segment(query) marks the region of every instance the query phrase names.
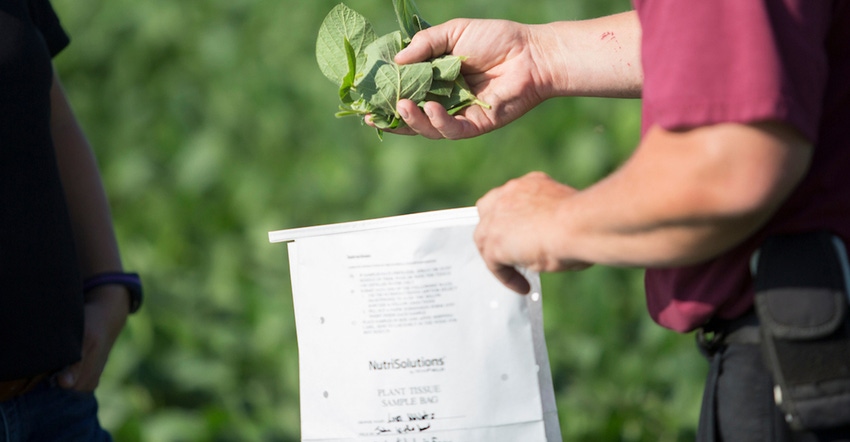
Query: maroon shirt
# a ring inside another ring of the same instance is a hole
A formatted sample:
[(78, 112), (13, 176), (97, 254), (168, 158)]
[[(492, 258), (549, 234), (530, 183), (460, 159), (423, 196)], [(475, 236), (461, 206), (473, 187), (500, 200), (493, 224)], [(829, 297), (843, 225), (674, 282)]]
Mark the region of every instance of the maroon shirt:
[(814, 146), (813, 160), (808, 175), (764, 228), (732, 250), (703, 264), (681, 268), (646, 270), (647, 306), (653, 319), (661, 325), (679, 331), (692, 331), (714, 316), (728, 319), (741, 315), (752, 307), (753, 297), (748, 260), (763, 239), (771, 234), (828, 228), (845, 239), (850, 239), (850, 58), (850, 0), (725, 0), (703, 1), (669, 0), (634, 0), (643, 29), (642, 53), (644, 73), (643, 102), (643, 132), (655, 125), (668, 129), (682, 129), (721, 123), (749, 123), (768, 120), (784, 122), (798, 129)]

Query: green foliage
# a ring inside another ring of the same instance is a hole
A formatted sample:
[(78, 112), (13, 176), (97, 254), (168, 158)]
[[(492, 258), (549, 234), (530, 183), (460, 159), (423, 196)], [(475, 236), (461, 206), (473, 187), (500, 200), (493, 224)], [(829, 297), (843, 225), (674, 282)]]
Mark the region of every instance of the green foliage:
[(462, 57), (445, 55), (429, 61), (403, 65), (395, 64), (394, 57), (409, 43), (414, 34), (430, 25), (422, 19), (414, 3), (410, 0), (392, 0), (400, 30), (377, 37), (371, 24), (363, 16), (341, 3), (334, 7), (327, 15), (320, 26), (316, 46), (316, 57), (320, 69), (325, 76), (339, 86), (340, 110), (335, 116), (356, 116), (361, 118), (369, 114), (381, 137), (384, 129), (395, 129), (405, 124), (396, 111), (396, 103), (403, 98), (422, 104), (428, 100), (439, 102), (452, 114), (474, 104), (489, 107), (474, 96), (460, 74)]
[[(355, 119), (339, 120), (332, 115), (339, 102), (315, 63), (316, 36), (323, 19), (338, 1), (322, 0), (52, 0), (73, 42), (56, 60), (58, 70), (98, 156), (109, 192), (126, 268), (141, 272), (147, 289), (146, 305), (131, 318), (114, 351), (98, 391), (102, 422), (121, 441), (299, 441), (298, 358), (285, 245), (267, 243), (270, 230), (471, 205), (489, 189), (534, 169), (578, 187), (585, 187), (616, 168), (637, 143), (640, 124), (639, 101), (588, 99), (549, 100), (510, 126), (476, 139), (452, 142), (388, 135), (381, 143)], [(641, 271), (599, 267), (576, 273), (544, 275), (545, 323), (564, 437), (568, 441), (692, 441), (706, 365), (694, 349), (691, 339), (654, 326), (645, 312)], [(531, 23), (586, 18), (630, 8), (627, 0), (430, 0), (419, 1), (435, 24), (456, 17), (508, 18)], [(379, 24), (395, 21), (388, 0), (355, 0), (356, 8)]]
[(405, 39), (409, 41), (418, 32), (431, 26), (422, 18), (417, 6), (413, 0), (393, 0), (393, 5), (397, 20), (404, 35)]
[[(371, 24), (362, 15), (340, 3), (329, 12), (319, 29), (316, 48), (316, 57), (321, 71), (329, 79), (339, 85), (344, 83), (344, 78), (348, 76), (354, 76), (357, 66), (366, 65), (366, 47), (378, 38)], [(351, 52), (357, 56), (353, 62), (350, 56)]]

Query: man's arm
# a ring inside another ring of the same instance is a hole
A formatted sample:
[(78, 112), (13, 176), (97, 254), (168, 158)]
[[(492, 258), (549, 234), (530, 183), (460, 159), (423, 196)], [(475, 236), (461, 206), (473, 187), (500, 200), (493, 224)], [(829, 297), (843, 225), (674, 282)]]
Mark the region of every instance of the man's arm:
[[(88, 142), (72, 111), (58, 76), (55, 74), (51, 91), (51, 131), (55, 145), (57, 160), (73, 228), (82, 275), (86, 277), (101, 272), (122, 270), (122, 265), (112, 223), (110, 210), (95, 158)], [(111, 348), (125, 323), (129, 308), (129, 295), (124, 287), (116, 285), (104, 285), (93, 290), (86, 296), (85, 319), (85, 330), (82, 360), (61, 373), (58, 379), (62, 387), (90, 391), (96, 387)]]
[(549, 80), (545, 83), (550, 90), (543, 95), (548, 97), (571, 96), (589, 96), (619, 98), (640, 98), (642, 90), (643, 76), (640, 54), (641, 26), (635, 10), (598, 18), (578, 21), (564, 21), (532, 26), (537, 41), (534, 46), (540, 53), (536, 58), (547, 65), (543, 71), (548, 73)]
[(417, 62), (449, 53), (466, 57), (461, 71), (474, 94), (491, 107), (471, 106), (451, 117), (439, 103), (429, 102), (420, 108), (410, 100), (400, 100), (396, 107), (407, 126), (390, 132), (405, 134), (419, 134), (425, 137), (457, 139), (474, 137), (507, 125), (547, 99), (565, 96), (640, 97), (643, 79), (640, 57), (641, 27), (634, 11), (594, 19), (536, 25), (527, 25), (505, 20), (479, 20), (457, 19), (417, 32), (408, 47), (396, 55), (395, 61), (402, 64)]
[(483, 197), (478, 204), (481, 221), (476, 232), (476, 241), (489, 268), (505, 283), (521, 293), (529, 289), (513, 268), (517, 265), (539, 271), (554, 271), (574, 269), (597, 263), (612, 265), (647, 267), (688, 265), (709, 259), (740, 243), (765, 223), (805, 175), (813, 153), (810, 144), (794, 130), (783, 124), (770, 122), (754, 124), (722, 124), (682, 131), (668, 131), (658, 127), (652, 128), (631, 158), (616, 172), (585, 190), (579, 191), (556, 182), (541, 174), (531, 174), (495, 189)]

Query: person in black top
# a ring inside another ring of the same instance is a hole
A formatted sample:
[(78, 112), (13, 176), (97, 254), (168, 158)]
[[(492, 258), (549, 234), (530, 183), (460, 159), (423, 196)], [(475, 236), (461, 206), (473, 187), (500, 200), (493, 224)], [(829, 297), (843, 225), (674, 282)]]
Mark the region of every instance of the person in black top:
[(138, 308), (141, 294), (138, 275), (124, 273), (108, 205), (92, 150), (72, 111), (51, 60), (70, 42), (48, 0), (0, 0), (0, 415), (0, 434), (15, 434), (22, 440), (110, 440), (110, 435), (99, 426), (94, 392), (111, 348), (124, 325), (128, 314)]

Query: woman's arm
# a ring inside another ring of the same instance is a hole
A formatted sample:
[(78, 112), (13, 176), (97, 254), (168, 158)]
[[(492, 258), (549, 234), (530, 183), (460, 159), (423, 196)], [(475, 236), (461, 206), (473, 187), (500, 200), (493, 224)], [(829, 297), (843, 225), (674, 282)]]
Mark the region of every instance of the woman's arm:
[[(86, 138), (73, 113), (58, 76), (54, 75), (53, 86), (51, 90), (51, 130), (56, 151), (56, 155), (74, 233), (81, 274), (84, 278), (101, 272), (122, 271), (122, 264), (112, 224), (111, 214), (94, 155)], [(121, 285), (103, 285), (86, 294), (85, 329), (82, 360), (62, 372), (58, 378), (62, 387), (90, 391), (96, 387), (110, 351), (126, 321), (130, 303), (129, 292)]]

